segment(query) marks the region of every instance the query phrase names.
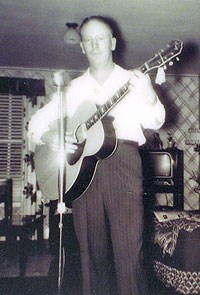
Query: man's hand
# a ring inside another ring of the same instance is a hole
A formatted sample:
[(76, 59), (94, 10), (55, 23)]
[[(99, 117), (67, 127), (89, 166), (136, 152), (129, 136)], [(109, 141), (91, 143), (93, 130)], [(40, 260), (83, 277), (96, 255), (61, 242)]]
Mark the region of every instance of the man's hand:
[(76, 151), (78, 147), (75, 140), (68, 131), (67, 133), (66, 131), (65, 138), (65, 149), (66, 153), (70, 153), (71, 154), (75, 153), (75, 151)]
[(75, 153), (75, 152), (78, 148), (78, 143), (82, 143), (87, 137), (87, 132), (85, 124), (81, 124), (77, 129), (75, 133), (76, 133), (76, 139), (73, 132), (71, 132), (67, 131), (65, 134), (65, 149), (66, 153), (70, 153), (71, 154)]
[[(43, 143), (47, 145), (52, 151), (57, 152), (59, 151), (59, 137), (57, 132), (49, 131), (43, 134), (42, 138), (41, 138)], [(70, 134), (66, 132), (65, 137), (65, 152), (68, 153), (73, 154), (77, 149), (78, 148), (75, 141), (72, 136), (68, 135)]]
[(50, 131), (48, 131), (44, 133), (41, 138), (42, 142), (48, 146), (52, 151), (57, 152), (59, 148), (59, 141), (58, 134), (56, 132)]

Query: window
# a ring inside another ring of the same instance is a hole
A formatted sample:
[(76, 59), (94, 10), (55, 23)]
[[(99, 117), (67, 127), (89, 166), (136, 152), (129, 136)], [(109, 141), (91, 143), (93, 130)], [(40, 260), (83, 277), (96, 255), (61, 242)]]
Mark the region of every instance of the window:
[(13, 179), (13, 195), (14, 201), (20, 201), (21, 197), (21, 192), (23, 173), (23, 138), (23, 132), (24, 126), (23, 117), (23, 96), (0, 95), (0, 179), (11, 178)]

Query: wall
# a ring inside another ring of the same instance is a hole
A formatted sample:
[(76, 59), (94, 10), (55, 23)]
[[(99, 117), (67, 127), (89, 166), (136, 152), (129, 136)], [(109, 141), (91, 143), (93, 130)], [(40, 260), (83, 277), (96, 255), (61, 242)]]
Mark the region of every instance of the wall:
[[(157, 89), (160, 98), (165, 106), (167, 114), (166, 117), (166, 122), (159, 132), (162, 140), (165, 146), (167, 145), (167, 141), (168, 133), (171, 133), (176, 143), (176, 146), (184, 151), (184, 206), (186, 210), (191, 209), (199, 209), (199, 193), (194, 192), (194, 188), (198, 185), (191, 177), (194, 173), (197, 177), (199, 173), (199, 154), (194, 151), (194, 146), (189, 146), (184, 143), (187, 136), (187, 131), (190, 127), (199, 128), (199, 77), (190, 75), (186, 76), (180, 76), (168, 75), (166, 78), (166, 82)], [(170, 200), (168, 200), (170, 204)]]

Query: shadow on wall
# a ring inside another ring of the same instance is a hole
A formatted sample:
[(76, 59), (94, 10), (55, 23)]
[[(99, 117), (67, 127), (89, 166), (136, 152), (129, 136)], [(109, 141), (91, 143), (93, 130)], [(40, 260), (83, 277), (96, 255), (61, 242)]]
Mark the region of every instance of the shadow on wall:
[(122, 36), (120, 28), (116, 22), (111, 18), (106, 18), (106, 19), (109, 23), (113, 30), (113, 35), (117, 40), (116, 48), (114, 52), (113, 53), (113, 58), (115, 62), (122, 66), (124, 66), (123, 61), (123, 56), (125, 48), (125, 42)]
[[(186, 70), (189, 68), (194, 64), (196, 59), (199, 58), (199, 49), (198, 45), (194, 42), (193, 41), (189, 41), (185, 43), (184, 42), (182, 54), (181, 53), (179, 62), (174, 63), (173, 68), (173, 70), (172, 70), (174, 74), (179, 75), (183, 74), (188, 71)], [(177, 75), (177, 80), (179, 80), (179, 78)]]
[[(194, 42), (189, 41), (183, 44), (183, 50), (180, 56), (180, 60), (178, 61), (174, 60), (173, 67), (169, 67), (172, 69), (170, 71), (174, 76), (173, 88), (177, 86), (175, 85), (180, 83), (184, 73), (187, 73), (187, 69), (193, 65), (199, 56), (199, 49), (198, 45)], [(167, 111), (166, 114), (166, 120), (164, 125), (163, 126), (164, 129), (169, 129), (174, 126), (178, 125), (179, 114), (180, 110), (178, 106), (174, 103), (174, 98), (169, 95), (170, 94), (169, 90), (170, 84), (166, 83), (162, 85), (155, 85), (155, 88), (161, 101), (164, 105)]]

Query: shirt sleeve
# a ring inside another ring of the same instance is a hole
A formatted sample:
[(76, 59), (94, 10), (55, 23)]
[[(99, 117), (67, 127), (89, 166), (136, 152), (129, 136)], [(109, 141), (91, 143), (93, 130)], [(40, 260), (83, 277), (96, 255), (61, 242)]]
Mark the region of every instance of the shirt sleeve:
[[(41, 144), (43, 143), (41, 139), (42, 135), (46, 132), (48, 132), (51, 128), (51, 124), (56, 120), (59, 118), (59, 100), (60, 98), (56, 91), (54, 94), (52, 94), (50, 102), (49, 102), (35, 113), (32, 117), (29, 123), (28, 130), (28, 136), (33, 143), (37, 144)], [(79, 88), (76, 82), (72, 81), (71, 82), (70, 87), (67, 87), (63, 93), (64, 105), (65, 111), (64, 109), (65, 114), (64, 115), (68, 117), (72, 116), (77, 107), (78, 103)]]
[(163, 105), (160, 101), (158, 97), (157, 96), (157, 100), (155, 104), (154, 105), (142, 104), (143, 111), (143, 115), (141, 119), (141, 123), (144, 128), (153, 129), (158, 129), (164, 124), (165, 120), (165, 113), (166, 115), (165, 109)]
[(58, 98), (56, 94), (54, 94), (51, 101), (43, 107), (36, 112), (32, 117), (29, 123), (28, 130), (28, 136), (33, 143), (38, 144), (42, 144), (41, 138), (44, 133), (50, 130), (49, 129), (50, 124), (58, 118)]

